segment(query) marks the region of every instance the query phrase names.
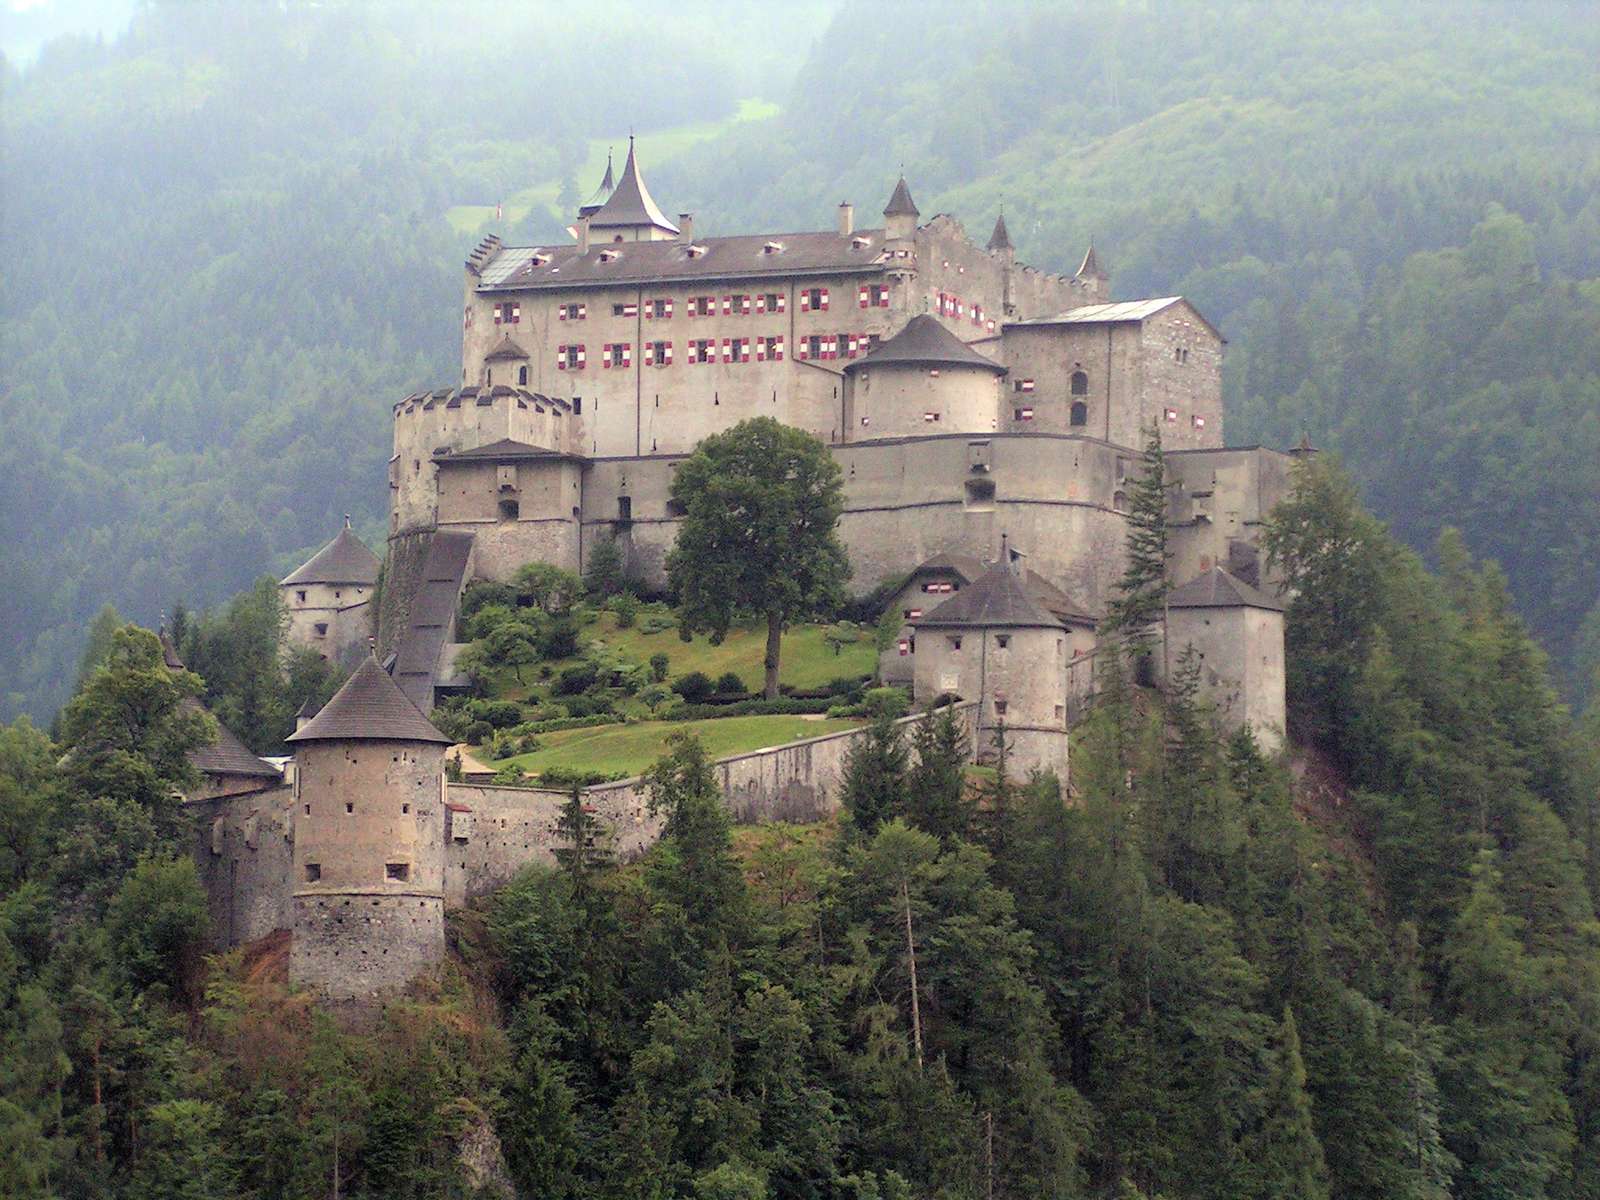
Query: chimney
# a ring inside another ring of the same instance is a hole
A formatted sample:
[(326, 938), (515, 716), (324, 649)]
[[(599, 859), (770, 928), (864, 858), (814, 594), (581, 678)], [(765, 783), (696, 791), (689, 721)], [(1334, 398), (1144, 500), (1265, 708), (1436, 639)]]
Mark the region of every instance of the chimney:
[(577, 227), (578, 251), (580, 255), (588, 254), (590, 239), (590, 220), (589, 216), (578, 217)]
[(680, 232), (679, 239), (684, 245), (692, 244), (693, 240), (694, 213), (690, 212), (678, 213), (678, 223)]
[(853, 232), (853, 205), (846, 200), (838, 205), (838, 231), (841, 236), (850, 236)]

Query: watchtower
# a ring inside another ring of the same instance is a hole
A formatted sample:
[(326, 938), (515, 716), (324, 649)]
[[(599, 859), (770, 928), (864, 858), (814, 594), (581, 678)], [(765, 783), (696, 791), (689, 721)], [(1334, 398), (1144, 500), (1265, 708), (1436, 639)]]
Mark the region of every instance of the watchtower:
[(451, 740), (432, 726), (376, 661), (369, 656), (318, 715), (287, 739), (295, 748), (293, 907), (290, 979), (335, 1000), (365, 999), (403, 986), (444, 953), (443, 890), (445, 824), (443, 754)]

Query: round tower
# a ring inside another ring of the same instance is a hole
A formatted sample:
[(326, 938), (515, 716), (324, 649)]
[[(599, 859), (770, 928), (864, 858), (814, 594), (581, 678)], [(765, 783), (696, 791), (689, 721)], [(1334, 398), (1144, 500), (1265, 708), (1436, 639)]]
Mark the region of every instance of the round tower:
[(444, 954), (443, 904), (445, 824), (443, 756), (450, 740), (431, 725), (374, 659), (369, 656), (318, 715), (287, 739), (295, 748), (293, 920), (290, 960), (290, 980), (334, 1000), (358, 1000), (401, 988)]
[(1008, 369), (967, 346), (930, 314), (914, 316), (901, 331), (867, 355), (846, 365), (846, 440), (853, 441), (941, 434), (989, 434), (997, 428), (1000, 398), (997, 381)]

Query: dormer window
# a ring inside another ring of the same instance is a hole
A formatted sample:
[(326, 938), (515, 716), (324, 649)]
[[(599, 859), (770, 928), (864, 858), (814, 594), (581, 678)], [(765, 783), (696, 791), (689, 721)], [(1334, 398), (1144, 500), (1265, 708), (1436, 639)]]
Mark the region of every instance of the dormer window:
[(861, 250), (871, 245), (871, 239), (861, 235), (857, 235), (851, 238), (851, 245), (852, 249)]
[(706, 254), (708, 248), (703, 245), (690, 245), (687, 250), (687, 256), (692, 259), (700, 257)]
[(782, 243), (777, 241), (768, 241), (763, 245), (762, 252), (765, 255), (771, 255), (781, 253), (784, 248)]
[(537, 268), (548, 264), (551, 260), (549, 256), (540, 253), (536, 253), (530, 258), (529, 265), (532, 267)]
[[(599, 256), (599, 263), (606, 264), (619, 260), (622, 256), (621, 252), (616, 250), (607, 249), (602, 251)], [(616, 239), (620, 242), (621, 238)]]

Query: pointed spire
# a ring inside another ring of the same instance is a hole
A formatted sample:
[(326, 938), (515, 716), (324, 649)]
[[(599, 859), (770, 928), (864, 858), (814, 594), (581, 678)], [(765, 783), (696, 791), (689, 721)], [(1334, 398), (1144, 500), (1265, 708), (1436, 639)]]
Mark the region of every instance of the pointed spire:
[(903, 174), (899, 178), (895, 188), (887, 205), (883, 212), (885, 216), (895, 216), (906, 215), (915, 216), (919, 215), (919, 210), (912, 199), (906, 179)]
[(602, 208), (615, 189), (612, 153), (609, 147), (604, 176), (599, 186), (587, 202), (580, 206), (578, 213), (579, 219), (592, 216)]
[(1076, 274), (1079, 277), (1102, 279), (1108, 278), (1107, 274), (1099, 264), (1094, 247), (1091, 240), (1084, 258)]
[(596, 229), (608, 228), (651, 227), (675, 234), (679, 232), (678, 227), (668, 220), (650, 195), (640, 173), (633, 139), (630, 134), (629, 149), (621, 177), (605, 203), (591, 216), (590, 227)]
[(1010, 239), (1002, 210), (997, 217), (995, 225), (986, 247), (990, 251), (1015, 249)]
[(608, 147), (607, 163), (600, 189), (608, 195), (615, 188), (613, 169), (613, 154), (612, 149)]

